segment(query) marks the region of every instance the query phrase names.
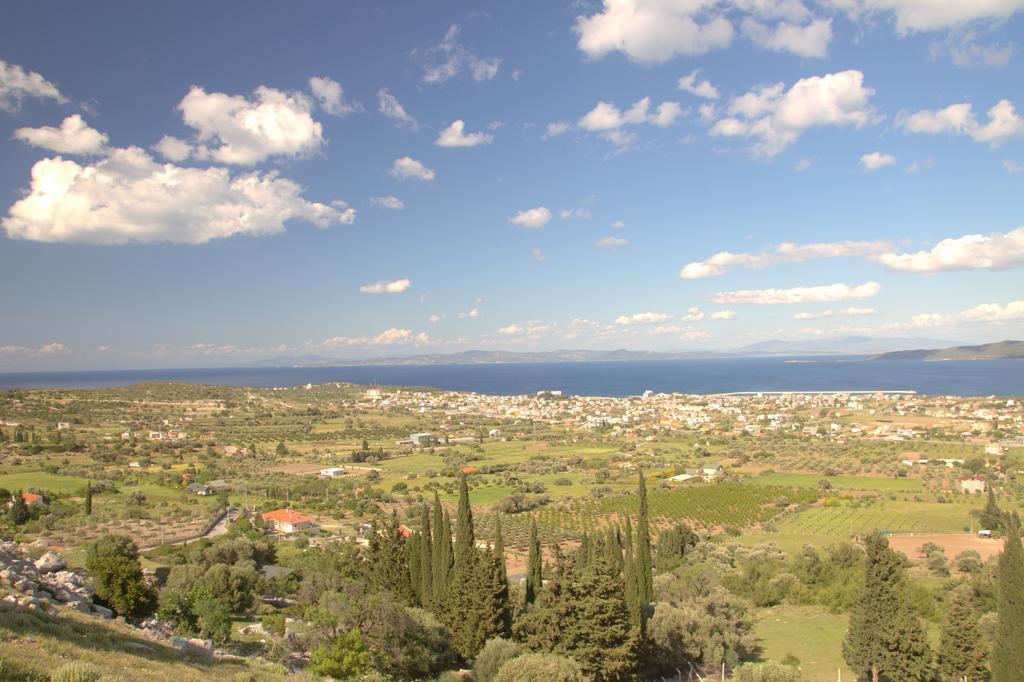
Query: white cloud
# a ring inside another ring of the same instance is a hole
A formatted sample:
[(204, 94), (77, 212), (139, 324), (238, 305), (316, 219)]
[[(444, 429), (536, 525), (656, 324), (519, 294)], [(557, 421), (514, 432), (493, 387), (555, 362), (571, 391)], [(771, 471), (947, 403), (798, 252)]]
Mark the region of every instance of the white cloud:
[(499, 328), (498, 332), (505, 335), (515, 335), (523, 332), (524, 328), (517, 324), (512, 324), (507, 326)]
[(671, 319), (671, 316), (664, 313), (644, 312), (627, 316), (627, 315), (620, 316), (615, 319), (615, 324), (621, 326), (627, 326), (639, 324), (651, 324), (667, 322)]
[(541, 262), (545, 260), (545, 255), (540, 248), (534, 248), (531, 252), (531, 257), (536, 261)]
[(739, 267), (755, 269), (763, 268), (782, 263), (795, 263), (827, 258), (879, 255), (891, 249), (891, 245), (884, 241), (841, 241), (798, 245), (791, 243), (784, 243), (769, 247), (766, 251), (757, 254), (721, 252), (703, 261), (690, 263), (680, 270), (680, 277), (684, 279), (699, 279), (724, 275), (733, 267)]
[(932, 134), (951, 133), (970, 136), (975, 142), (986, 143), (995, 148), (1007, 140), (1017, 137), (1024, 137), (1024, 118), (1017, 113), (1014, 106), (1009, 100), (1002, 99), (987, 111), (988, 121), (984, 126), (977, 120), (970, 103), (960, 103), (951, 105), (939, 110), (922, 110), (908, 116), (900, 117), (899, 124), (908, 132)]
[(432, 323), (437, 323), (445, 319), (444, 315), (437, 314), (434, 314), (430, 315), (429, 320)]
[(373, 283), (362, 285), (358, 288), (361, 293), (374, 294), (385, 294), (400, 293), (405, 291), (410, 287), (411, 283), (409, 279), (404, 278), (391, 281), (378, 281)]
[(951, 62), (957, 66), (964, 67), (979, 67), (1000, 68), (1008, 65), (1013, 55), (1015, 47), (1013, 43), (1000, 44), (996, 43), (980, 44), (977, 31), (967, 29), (951, 31), (943, 41), (937, 41), (932, 44), (929, 55), (935, 60), (948, 54)]
[(624, 238), (612, 236), (606, 236), (596, 241), (594, 246), (601, 248), (614, 248), (627, 245), (628, 241)]
[(757, 140), (752, 151), (763, 156), (774, 156), (796, 141), (809, 128), (828, 125), (860, 128), (878, 121), (879, 117), (869, 101), (875, 90), (864, 86), (862, 73), (854, 69), (835, 73), (801, 79), (786, 91), (782, 82), (769, 86), (761, 86), (731, 100), (729, 108), (730, 117), (719, 120), (713, 125), (710, 132), (713, 136), (728, 137), (749, 137)]
[(686, 315), (682, 316), (682, 321), (687, 322), (694, 322), (703, 320), (705, 316), (703, 312), (697, 307), (689, 307)]
[(795, 168), (798, 172), (802, 172), (807, 170), (813, 166), (814, 162), (812, 159), (807, 158), (803, 158), (798, 161)]
[(825, 4), (830, 4), (838, 9), (846, 10), (852, 18), (856, 19), (865, 14), (892, 12), (895, 17), (897, 30), (902, 33), (945, 29), (977, 20), (1002, 21), (1024, 7), (1024, 0), (825, 0)]
[(882, 289), (875, 281), (856, 286), (839, 283), (828, 285), (782, 289), (742, 290), (716, 293), (711, 300), (717, 304), (742, 304), (765, 305), (792, 304), (814, 302), (831, 302), (849, 300), (861, 300), (875, 296)]
[(193, 155), (200, 160), (212, 160), (222, 163), (248, 165), (259, 163), (271, 156), (300, 156), (315, 152), (323, 143), (322, 126), (311, 117), (311, 101), (302, 93), (288, 93), (262, 86), (255, 90), (253, 100), (221, 93), (208, 93), (201, 87), (194, 85), (179, 104), (184, 122), (197, 131), (198, 144)]
[(716, 100), (720, 97), (719, 91), (707, 80), (698, 81), (699, 69), (695, 69), (687, 75), (680, 78), (677, 84), (678, 88), (701, 98)]
[(428, 345), (432, 342), (429, 336), (425, 332), (415, 333), (411, 329), (390, 328), (374, 336), (353, 337), (337, 336), (324, 340), (320, 345), (328, 348), (362, 346), (378, 346), (411, 345), (421, 346)]
[(869, 171), (877, 170), (887, 166), (896, 164), (896, 158), (890, 154), (877, 151), (865, 154), (860, 157), (860, 162), (863, 168)]
[(466, 72), (476, 81), (492, 80), (497, 75), (502, 60), (497, 58), (481, 58), (458, 42), (460, 27), (456, 24), (449, 27), (440, 45), (421, 51), (414, 51), (414, 57), (421, 57), (423, 72), (422, 80), (427, 83), (443, 83)]
[(406, 156), (395, 160), (390, 171), (391, 176), (400, 179), (416, 179), (426, 181), (430, 181), (434, 179), (436, 173), (431, 169), (426, 167), (421, 162), (410, 157)]
[(286, 220), (300, 219), (321, 227), (355, 221), (355, 211), (341, 203), (339, 208), (304, 200), (298, 183), (279, 177), (276, 172), (233, 175), (225, 168), (186, 168), (155, 162), (143, 149), (132, 147), (110, 150), (107, 157), (86, 166), (59, 157), (40, 160), (32, 168), (31, 190), (12, 206), (2, 224), (9, 238), (49, 242), (81, 242), (97, 244), (120, 244), (132, 242), (172, 242), (197, 244), (238, 234), (261, 235), (283, 232)]
[(397, 197), (390, 195), (383, 196), (370, 197), (370, 203), (375, 206), (385, 208), (396, 210), (400, 210), (404, 209), (404, 203)]
[(1024, 265), (1024, 226), (1003, 234), (995, 233), (989, 235), (973, 234), (941, 241), (930, 250), (904, 254), (886, 253), (879, 256), (878, 260), (891, 270), (906, 272), (925, 273), (943, 271), (975, 269), (986, 269), (995, 270), (1012, 268)]
[(831, 19), (818, 19), (804, 25), (795, 24), (784, 21), (770, 27), (750, 17), (745, 17), (741, 24), (743, 35), (761, 47), (769, 50), (789, 52), (798, 56), (810, 58), (821, 58), (826, 56), (832, 36)]
[(560, 136), (572, 129), (572, 124), (564, 121), (559, 121), (547, 124), (545, 132), (542, 136), (542, 139), (548, 139)]
[(712, 10), (713, 3), (702, 0), (604, 0), (602, 10), (591, 16), (578, 16), (574, 28), (579, 36), (578, 48), (590, 58), (600, 58), (613, 51), (623, 52), (631, 61), (646, 63), (661, 63), (679, 55), (700, 55), (714, 49), (727, 47), (732, 41), (734, 30), (728, 19)]
[(351, 103), (345, 101), (343, 89), (339, 83), (327, 77), (310, 77), (309, 82), (310, 89), (323, 111), (329, 114), (337, 116), (343, 116), (361, 109), (360, 105)]
[(635, 134), (622, 130), (625, 126), (647, 124), (663, 127), (673, 126), (684, 113), (678, 102), (664, 101), (652, 110), (650, 97), (645, 97), (633, 104), (628, 110), (620, 111), (614, 103), (601, 101), (578, 121), (579, 128), (600, 134), (621, 149), (627, 147), (635, 140)]
[(735, 311), (729, 310), (724, 310), (722, 311), (718, 311), (711, 314), (710, 319), (716, 321), (733, 320), (737, 317)]
[(1004, 170), (1008, 173), (1016, 173), (1024, 171), (1024, 164), (1022, 164), (1012, 160), (1004, 160), (1002, 163)]
[(164, 158), (175, 163), (179, 163), (187, 159), (192, 153), (193, 149), (192, 145), (185, 141), (170, 135), (164, 135), (159, 142), (153, 145), (152, 149), (157, 152)]
[(385, 116), (393, 120), (400, 127), (407, 127), (413, 130), (418, 129), (418, 124), (415, 118), (409, 114), (395, 96), (390, 93), (387, 88), (382, 87), (378, 93), (379, 112)]
[(542, 206), (520, 211), (508, 219), (508, 221), (522, 228), (535, 229), (541, 228), (551, 220), (552, 215), (550, 210), (545, 207)]
[(915, 327), (950, 327), (965, 324), (995, 325), (1024, 320), (1024, 300), (1009, 301), (1005, 306), (995, 303), (981, 304), (952, 315), (929, 313), (914, 315), (911, 319), (911, 325)]
[(0, 60), (0, 110), (11, 112), (19, 111), (22, 100), (28, 97), (44, 99), (52, 99), (58, 102), (63, 103), (67, 101), (55, 85), (36, 72), (24, 70), (21, 66)]
[(468, 135), (464, 130), (465, 126), (464, 121), (460, 119), (455, 121), (441, 132), (435, 142), (436, 146), (447, 147), (471, 147), (482, 145), (490, 144), (494, 138), (490, 135), (482, 132), (469, 133)]
[(559, 216), (562, 220), (579, 220), (588, 219), (591, 217), (591, 213), (587, 209), (581, 208), (577, 208), (575, 209), (564, 209), (560, 211)]
[(477, 318), (481, 315), (477, 308), (473, 308), (469, 310), (458, 314), (458, 319), (468, 319)]
[(827, 310), (819, 312), (803, 312), (795, 314), (793, 319), (800, 320), (821, 319), (835, 317), (847, 317), (868, 316), (877, 314), (876, 310), (872, 308), (849, 307), (841, 310)]
[(101, 153), (108, 140), (108, 136), (88, 126), (79, 114), (75, 114), (65, 118), (59, 128), (48, 126), (37, 128), (20, 128), (14, 131), (14, 137), (34, 146), (44, 148), (59, 153), (81, 155), (89, 155)]

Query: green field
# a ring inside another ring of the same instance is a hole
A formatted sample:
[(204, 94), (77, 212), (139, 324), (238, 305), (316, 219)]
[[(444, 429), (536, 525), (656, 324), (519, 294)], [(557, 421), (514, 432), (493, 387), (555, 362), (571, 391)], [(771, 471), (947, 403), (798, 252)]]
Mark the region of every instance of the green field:
[(835, 680), (839, 671), (843, 680), (855, 680), (856, 676), (847, 667), (842, 656), (842, 641), (846, 634), (848, 619), (846, 615), (832, 613), (820, 607), (809, 607), (782, 605), (758, 610), (754, 631), (761, 649), (761, 659), (782, 662), (789, 654), (799, 659), (802, 679), (810, 681)]
[(0, 476), (0, 486), (11, 491), (18, 490), (26, 490), (30, 488), (58, 493), (74, 494), (82, 491), (87, 483), (86, 479), (47, 473), (42, 471), (9, 474)]

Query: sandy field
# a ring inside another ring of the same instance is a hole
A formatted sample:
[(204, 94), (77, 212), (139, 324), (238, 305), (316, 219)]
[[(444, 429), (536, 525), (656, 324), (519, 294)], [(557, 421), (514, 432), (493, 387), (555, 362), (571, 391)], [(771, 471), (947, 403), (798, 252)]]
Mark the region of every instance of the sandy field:
[(1001, 552), (1003, 547), (1003, 539), (984, 539), (968, 533), (959, 534), (932, 534), (890, 535), (888, 539), (891, 547), (906, 554), (911, 560), (918, 560), (923, 559), (918, 550), (924, 544), (928, 542), (935, 542), (944, 548), (947, 557), (952, 561), (959, 552), (972, 549), (979, 553), (983, 561)]

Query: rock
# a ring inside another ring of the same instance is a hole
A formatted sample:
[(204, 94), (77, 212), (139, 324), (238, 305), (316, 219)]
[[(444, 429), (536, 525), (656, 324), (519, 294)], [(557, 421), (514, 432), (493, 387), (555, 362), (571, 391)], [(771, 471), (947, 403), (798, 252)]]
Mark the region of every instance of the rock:
[(152, 653), (154, 650), (153, 648), (141, 643), (137, 642), (130, 642), (126, 645), (133, 649)]
[(114, 615), (113, 611), (105, 607), (98, 605), (94, 604), (92, 607), (95, 613), (107, 619), (113, 619)]
[(204, 640), (196, 638), (186, 639), (176, 637), (171, 639), (171, 646), (180, 650), (183, 655), (187, 655), (208, 660), (212, 660), (214, 655), (213, 643), (209, 640)]
[(53, 573), (64, 570), (67, 566), (66, 562), (63, 557), (53, 552), (47, 552), (34, 562), (36, 569), (45, 574)]

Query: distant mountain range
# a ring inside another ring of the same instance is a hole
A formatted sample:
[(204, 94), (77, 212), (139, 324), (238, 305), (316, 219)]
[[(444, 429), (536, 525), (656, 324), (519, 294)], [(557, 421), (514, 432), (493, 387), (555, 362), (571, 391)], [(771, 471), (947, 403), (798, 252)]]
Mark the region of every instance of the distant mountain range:
[(957, 344), (957, 342), (920, 338), (881, 338), (857, 336), (797, 341), (770, 340), (746, 346), (730, 351), (697, 351), (675, 352), (633, 351), (625, 349), (607, 350), (568, 349), (548, 351), (473, 350), (449, 353), (420, 354), (410, 356), (355, 359), (336, 358), (317, 355), (279, 356), (250, 363), (246, 366), (263, 367), (299, 367), (385, 365), (428, 365), (626, 361), (755, 356), (848, 355), (869, 355), (900, 351), (927, 349), (939, 349)]
[(919, 349), (889, 352), (877, 355), (872, 359), (879, 360), (922, 360), (931, 361), (954, 360), (989, 360), (1012, 359), (1024, 359), (1024, 342), (1011, 340), (979, 345), (958, 346), (940, 349)]

